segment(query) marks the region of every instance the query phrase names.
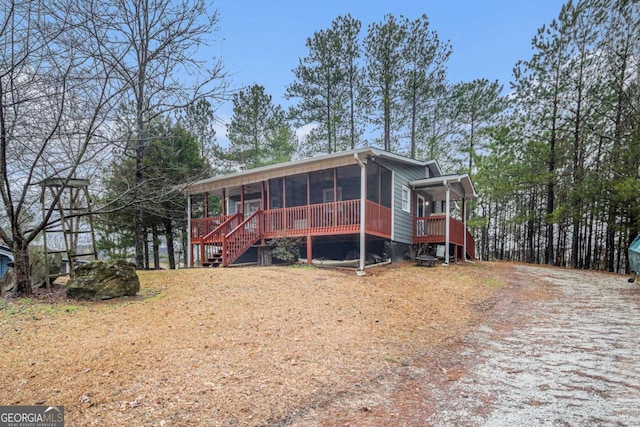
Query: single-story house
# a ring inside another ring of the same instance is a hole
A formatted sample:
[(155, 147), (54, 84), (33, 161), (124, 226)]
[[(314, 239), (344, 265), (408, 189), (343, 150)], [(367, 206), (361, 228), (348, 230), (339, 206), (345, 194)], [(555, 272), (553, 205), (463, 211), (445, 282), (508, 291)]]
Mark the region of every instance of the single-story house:
[(13, 256), (11, 250), (7, 247), (3, 245), (0, 245), (0, 277), (4, 276), (9, 267), (8, 263), (13, 262)]
[[(439, 244), (445, 260), (475, 258), (475, 241), (466, 228), (465, 201), (478, 196), (468, 174), (443, 175), (436, 161), (420, 161), (374, 148), (362, 148), (322, 156), (266, 166), (202, 180), (187, 186), (189, 234), (187, 260), (188, 266), (226, 266), (240, 262), (256, 262), (260, 255), (258, 248), (265, 248), (271, 239), (295, 237), (302, 239), (302, 252), (310, 263), (313, 258), (343, 259), (347, 253), (359, 255), (359, 268), (363, 270), (368, 253), (384, 253), (393, 260), (402, 259), (416, 243)], [(462, 219), (453, 218), (449, 209), (459, 201)], [(219, 212), (211, 212), (212, 196), (219, 196)]]

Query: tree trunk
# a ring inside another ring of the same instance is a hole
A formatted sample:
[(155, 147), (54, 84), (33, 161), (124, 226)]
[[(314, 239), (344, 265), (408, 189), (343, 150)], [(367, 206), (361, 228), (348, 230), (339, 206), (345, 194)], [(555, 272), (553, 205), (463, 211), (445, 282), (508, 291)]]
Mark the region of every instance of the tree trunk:
[(349, 76), (349, 85), (350, 107), (350, 137), (351, 143), (350, 148), (355, 150), (356, 144), (356, 135), (355, 112), (355, 101), (354, 86), (353, 71), (350, 71)]
[(24, 243), (23, 239), (19, 236), (14, 236), (14, 240), (12, 248), (16, 286), (16, 293), (20, 296), (31, 296), (33, 293), (31, 285), (30, 262), (30, 258), (28, 249), (28, 245)]
[(164, 224), (165, 237), (167, 246), (168, 257), (169, 267), (171, 269), (175, 269), (176, 265), (174, 245), (173, 226), (171, 219), (165, 215), (163, 220)]
[(549, 150), (548, 169), (547, 194), (546, 217), (546, 232), (547, 244), (545, 254), (545, 264), (554, 264), (554, 222), (553, 215), (555, 207), (555, 192), (556, 170), (555, 160), (556, 132), (556, 124), (557, 104), (554, 104), (554, 116), (552, 120), (552, 126)]
[(150, 266), (149, 255), (149, 249), (148, 234), (146, 229), (145, 227), (143, 234), (143, 269), (145, 270), (149, 270)]
[(417, 115), (417, 98), (416, 89), (417, 88), (413, 87), (412, 99), (411, 114), (411, 124), (410, 147), (410, 158), (415, 159), (416, 157), (416, 137)]
[(158, 235), (158, 230), (156, 225), (152, 225), (152, 235), (153, 253), (154, 269), (159, 271), (160, 267), (160, 243)]
[(144, 130), (141, 114), (138, 125), (138, 135), (136, 141), (135, 185), (134, 192), (134, 236), (135, 252), (136, 266), (139, 270), (144, 268), (145, 260), (144, 254), (145, 248), (145, 235), (143, 223), (143, 213), (141, 196), (140, 191), (143, 180), (143, 164), (144, 142), (141, 135)]
[(384, 128), (383, 132), (384, 144), (384, 150), (390, 152), (391, 152), (391, 110), (389, 88), (385, 88), (384, 98), (383, 115)]
[(535, 235), (535, 224), (534, 220), (536, 200), (535, 194), (530, 197), (529, 212), (529, 217), (526, 224), (526, 242), (527, 249), (526, 262), (531, 263), (535, 263), (536, 261), (534, 237)]

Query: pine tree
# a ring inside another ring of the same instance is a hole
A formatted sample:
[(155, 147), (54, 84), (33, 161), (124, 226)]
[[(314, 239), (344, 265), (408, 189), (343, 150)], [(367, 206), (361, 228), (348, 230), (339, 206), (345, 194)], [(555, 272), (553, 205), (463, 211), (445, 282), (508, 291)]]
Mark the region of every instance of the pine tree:
[(320, 152), (330, 153), (339, 151), (343, 148), (347, 133), (341, 125), (345, 116), (347, 95), (343, 89), (344, 74), (340, 64), (340, 41), (334, 29), (316, 31), (312, 38), (308, 38), (306, 43), (309, 53), (293, 71), (296, 80), (286, 88), (286, 95), (288, 99), (297, 98), (301, 101), (290, 109), (290, 115), (299, 126), (313, 125), (315, 129), (307, 136), (304, 146), (305, 153), (310, 155)]
[(230, 144), (228, 148), (218, 152), (219, 157), (234, 162), (241, 167), (249, 169), (264, 165), (286, 161), (290, 160), (296, 148), (294, 131), (286, 120), (284, 110), (278, 105), (274, 105), (271, 96), (266, 94), (263, 86), (255, 84), (246, 89), (240, 91), (233, 96), (233, 116), (227, 128)]
[(397, 19), (391, 14), (385, 16), (385, 21), (381, 23), (373, 23), (368, 28), (368, 32), (364, 40), (364, 46), (366, 66), (366, 85), (369, 89), (369, 100), (367, 101), (369, 121), (376, 129), (382, 133), (382, 146), (385, 151), (400, 151), (399, 143), (400, 133), (405, 123), (402, 111), (402, 95), (406, 65), (405, 52), (408, 28), (408, 19), (401, 17)]
[(427, 15), (422, 15), (421, 17), (408, 23), (404, 48), (404, 72), (402, 96), (409, 129), (409, 154), (410, 158), (416, 158), (420, 144), (419, 137), (426, 132), (421, 127), (430, 122), (420, 119), (432, 111), (431, 106), (438, 98), (442, 97), (442, 87), (446, 79), (446, 63), (452, 51), (450, 44), (441, 42), (436, 32), (429, 30), (429, 21)]

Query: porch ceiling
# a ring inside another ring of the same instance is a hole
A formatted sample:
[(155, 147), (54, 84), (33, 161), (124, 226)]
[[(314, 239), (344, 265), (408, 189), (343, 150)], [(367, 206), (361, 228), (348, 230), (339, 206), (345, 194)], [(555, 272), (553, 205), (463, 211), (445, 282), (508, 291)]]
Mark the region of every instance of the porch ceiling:
[(259, 188), (261, 182), (275, 178), (279, 178), (326, 169), (335, 168), (348, 165), (357, 164), (357, 160), (352, 156), (343, 156), (316, 160), (312, 162), (301, 160), (301, 161), (253, 169), (253, 170), (239, 172), (228, 175), (212, 178), (194, 183), (186, 188), (186, 192), (190, 194), (197, 194), (207, 192), (213, 194), (221, 194), (223, 189), (229, 190), (236, 187), (235, 191), (239, 193), (239, 187), (245, 184), (245, 191), (249, 193), (248, 186)]
[(433, 172), (439, 175), (441, 170), (435, 161), (423, 161), (412, 159), (373, 148), (361, 148), (313, 158), (303, 159), (238, 172), (223, 176), (214, 177), (202, 180), (189, 184), (182, 190), (187, 194), (199, 194), (204, 193), (221, 194), (223, 188), (229, 189), (243, 185), (259, 183), (274, 178), (278, 178), (320, 170), (340, 167), (349, 165), (358, 164), (357, 158), (366, 163), (367, 159), (384, 158), (397, 163), (418, 166), (432, 166)]
[(451, 200), (460, 200), (464, 198), (469, 199), (477, 198), (477, 194), (468, 174), (458, 174), (456, 175), (447, 175), (411, 181), (409, 184), (415, 190), (422, 190), (433, 197), (434, 200), (445, 200), (448, 186), (450, 189), (450, 196)]

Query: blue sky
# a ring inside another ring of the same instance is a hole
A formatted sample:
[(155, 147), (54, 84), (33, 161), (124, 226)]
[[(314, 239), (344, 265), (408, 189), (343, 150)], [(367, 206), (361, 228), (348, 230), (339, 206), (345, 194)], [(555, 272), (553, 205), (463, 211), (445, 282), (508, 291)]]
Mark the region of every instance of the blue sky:
[[(556, 18), (565, 0), (394, 0), (327, 0), (311, 2), (303, 0), (213, 0), (219, 12), (219, 28), (212, 54), (221, 56), (227, 70), (232, 76), (232, 86), (236, 88), (256, 83), (262, 84), (277, 104), (290, 105), (284, 99), (285, 87), (293, 81), (292, 70), (307, 53), (304, 41), (316, 31), (328, 28), (336, 17), (349, 13), (363, 24), (363, 36), (369, 24), (383, 21), (386, 14), (401, 15), (413, 20), (424, 13), (429, 17), (431, 29), (437, 32), (441, 40), (449, 40), (454, 50), (448, 62), (449, 82), (470, 81), (477, 78), (497, 79), (508, 88), (513, 66), (518, 60), (530, 58), (532, 51), (530, 43), (538, 28)], [(231, 104), (222, 106), (217, 112), (224, 121), (231, 113)], [(225, 133), (218, 130), (218, 136), (222, 137)]]

